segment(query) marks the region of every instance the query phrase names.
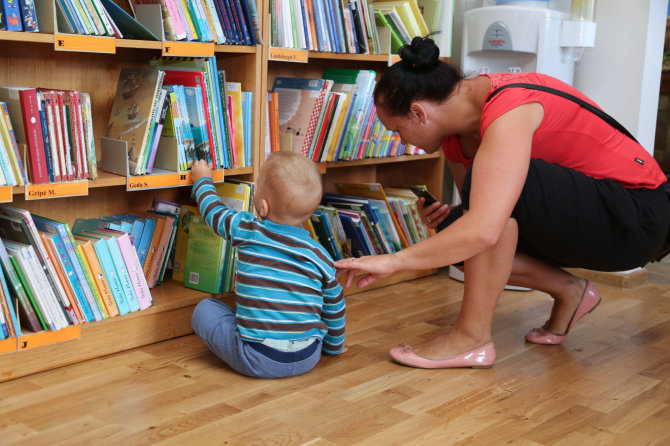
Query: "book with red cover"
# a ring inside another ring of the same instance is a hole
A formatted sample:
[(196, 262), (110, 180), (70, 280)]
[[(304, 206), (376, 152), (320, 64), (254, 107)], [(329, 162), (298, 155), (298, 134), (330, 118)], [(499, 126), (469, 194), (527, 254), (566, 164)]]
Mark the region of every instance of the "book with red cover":
[(188, 87), (199, 87), (202, 92), (207, 131), (210, 143), (209, 147), (213, 164), (213, 169), (217, 169), (217, 164), (215, 160), (217, 160), (212, 129), (209, 102), (209, 98), (207, 94), (207, 89), (205, 83), (205, 73), (197, 71), (180, 71), (164, 69), (165, 77), (163, 81), (163, 85), (182, 85)]
[(37, 184), (49, 183), (49, 178), (46, 160), (37, 93), (36, 88), (12, 87), (2, 86), (0, 90), (0, 101), (6, 102), (10, 117), (15, 130), (15, 135), (18, 143), (27, 144), (29, 156), (29, 163), (32, 183)]

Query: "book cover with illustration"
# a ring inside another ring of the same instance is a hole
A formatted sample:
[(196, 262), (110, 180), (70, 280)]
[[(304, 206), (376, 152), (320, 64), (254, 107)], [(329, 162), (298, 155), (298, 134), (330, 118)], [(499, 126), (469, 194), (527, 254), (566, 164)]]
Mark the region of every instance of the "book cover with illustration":
[(126, 141), (128, 145), (129, 168), (131, 174), (138, 174), (139, 161), (143, 160), (143, 153), (146, 147), (152, 120), (155, 115), (155, 111), (158, 94), (161, 90), (164, 73), (159, 70), (136, 68), (122, 68), (120, 74), (108, 124), (106, 137)]

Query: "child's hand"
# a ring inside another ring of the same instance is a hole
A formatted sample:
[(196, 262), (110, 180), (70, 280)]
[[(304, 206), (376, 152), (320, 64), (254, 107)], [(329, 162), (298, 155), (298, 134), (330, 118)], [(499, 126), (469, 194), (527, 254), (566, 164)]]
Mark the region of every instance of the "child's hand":
[(197, 160), (193, 165), (191, 169), (191, 179), (193, 183), (197, 182), (200, 178), (205, 177), (211, 177), (212, 173), (209, 167), (207, 162), (203, 160)]

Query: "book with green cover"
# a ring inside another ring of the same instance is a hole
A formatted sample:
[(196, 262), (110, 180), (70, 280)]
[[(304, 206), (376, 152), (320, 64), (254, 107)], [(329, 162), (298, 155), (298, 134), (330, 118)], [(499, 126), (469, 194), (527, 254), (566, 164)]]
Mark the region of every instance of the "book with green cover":
[[(31, 306), (34, 310), (34, 312), (39, 320), (40, 326), (42, 330), (53, 330), (53, 327), (48, 327), (40, 308), (36, 301), (30, 288), (27, 283), (26, 279), (20, 266), (15, 256), (10, 256), (10, 258), (13, 268), (16, 273), (18, 280), (20, 280), (22, 288), (26, 294)], [(40, 329), (34, 330), (31, 328), (34, 332), (40, 331)]]
[(217, 235), (203, 220), (201, 216), (193, 216), (190, 222), (183, 283), (187, 287), (214, 294), (219, 293), (226, 256), (226, 242), (224, 238)]
[(374, 10), (376, 25), (380, 27), (386, 27), (390, 28), (391, 34), (391, 52), (394, 54), (398, 54), (399, 51), (403, 44), (402, 40), (398, 34), (395, 28), (389, 22), (384, 14), (381, 10)]

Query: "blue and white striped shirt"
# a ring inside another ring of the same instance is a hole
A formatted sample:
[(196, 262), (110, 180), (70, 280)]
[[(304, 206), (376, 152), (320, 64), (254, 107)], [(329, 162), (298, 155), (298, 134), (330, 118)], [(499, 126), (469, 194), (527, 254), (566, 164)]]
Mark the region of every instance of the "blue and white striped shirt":
[(332, 258), (322, 246), (310, 237), (308, 232), (302, 228), (274, 223), (268, 219), (258, 220), (251, 212), (240, 212), (227, 208), (221, 201), (210, 178), (204, 176), (194, 184), (192, 191), (204, 220), (218, 235), (227, 239), (238, 249), (238, 259), (236, 281), (236, 320), (241, 337), (247, 341), (260, 342), (266, 339), (299, 341), (317, 338), (323, 341), (322, 350), (330, 355), (342, 352), (345, 335), (345, 302), (342, 288), (336, 277)]

